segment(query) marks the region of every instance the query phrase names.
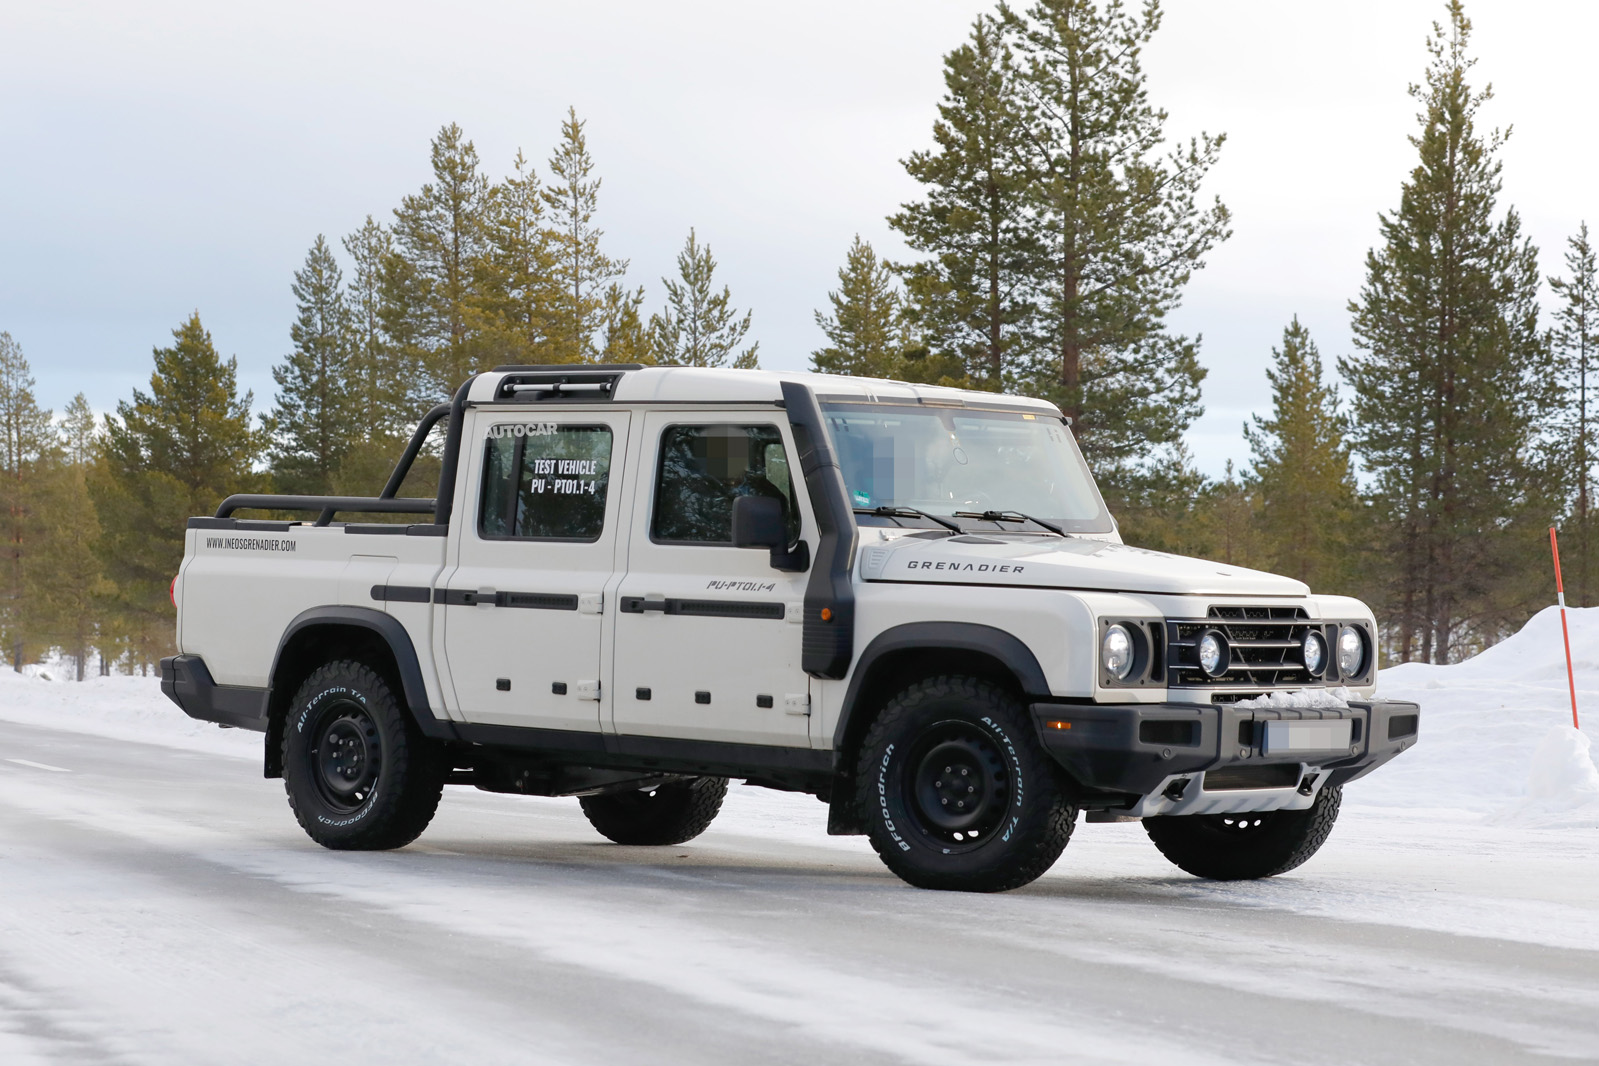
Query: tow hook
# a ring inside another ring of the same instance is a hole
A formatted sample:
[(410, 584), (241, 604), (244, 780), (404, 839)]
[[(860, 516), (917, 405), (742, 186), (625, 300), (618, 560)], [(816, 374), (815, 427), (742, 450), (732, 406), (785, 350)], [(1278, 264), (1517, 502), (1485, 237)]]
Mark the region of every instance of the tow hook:
[(1162, 795), (1167, 799), (1174, 802), (1180, 801), (1191, 779), (1187, 778), (1182, 778), (1170, 782), (1163, 791)]
[(1302, 780), (1297, 790), (1300, 795), (1309, 797), (1313, 792), (1315, 783), (1319, 777), (1319, 774), (1313, 773), (1305, 776)]

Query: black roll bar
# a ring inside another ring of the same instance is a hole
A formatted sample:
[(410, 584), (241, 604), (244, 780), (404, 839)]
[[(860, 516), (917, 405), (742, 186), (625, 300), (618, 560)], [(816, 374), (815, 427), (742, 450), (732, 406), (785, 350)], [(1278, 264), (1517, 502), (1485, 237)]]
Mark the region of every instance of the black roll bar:
[[(351, 512), (434, 515), (435, 524), (447, 526), (451, 512), (466, 398), (475, 375), (461, 385), (450, 403), (437, 405), (423, 417), (380, 495), (376, 497), (255, 494), (236, 494), (228, 496), (218, 507), (215, 518), (230, 518), (236, 510), (257, 509), (318, 512), (315, 526), (328, 526), (337, 512)], [(435, 425), (445, 417), (449, 417), (437, 498), (398, 498), (396, 494)]]

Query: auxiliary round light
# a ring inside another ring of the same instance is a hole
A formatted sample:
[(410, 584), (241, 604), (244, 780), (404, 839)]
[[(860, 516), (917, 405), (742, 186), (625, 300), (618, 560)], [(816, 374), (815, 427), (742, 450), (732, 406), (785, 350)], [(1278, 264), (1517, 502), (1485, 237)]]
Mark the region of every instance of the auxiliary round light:
[(1364, 635), (1357, 627), (1345, 624), (1339, 632), (1337, 656), (1340, 673), (1345, 677), (1358, 677), (1365, 672), (1367, 652)]
[(1198, 657), (1201, 670), (1208, 676), (1214, 678), (1224, 674), (1230, 664), (1230, 653), (1225, 637), (1214, 629), (1202, 635), (1198, 644)]
[(1308, 673), (1314, 677), (1320, 677), (1324, 672), (1328, 663), (1328, 647), (1325, 638), (1318, 632), (1313, 631), (1306, 634), (1302, 643), (1303, 662)]
[(1124, 680), (1131, 674), (1135, 656), (1133, 639), (1128, 629), (1120, 623), (1108, 626), (1102, 639), (1101, 656), (1102, 666), (1111, 677), (1117, 680)]

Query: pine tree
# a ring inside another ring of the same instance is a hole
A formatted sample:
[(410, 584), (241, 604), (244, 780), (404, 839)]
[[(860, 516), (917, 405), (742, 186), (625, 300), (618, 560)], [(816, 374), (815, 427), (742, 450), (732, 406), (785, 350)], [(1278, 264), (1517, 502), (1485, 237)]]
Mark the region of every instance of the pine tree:
[(1263, 542), (1261, 517), (1262, 501), (1256, 488), (1247, 477), (1239, 477), (1229, 459), (1223, 479), (1207, 481), (1198, 492), (1192, 515), (1179, 517), (1179, 523), (1188, 527), (1195, 546), (1186, 553), (1228, 564), (1260, 568), (1268, 554)]
[(170, 643), (171, 608), (167, 589), (182, 559), (187, 517), (211, 514), (226, 495), (254, 488), (253, 466), (259, 442), (250, 425), (251, 394), (237, 395), (236, 359), (221, 360), (197, 312), (173, 331), (174, 345), (155, 349), (149, 394), (137, 389), (104, 423), (103, 459), (90, 474), (90, 494), (101, 523), (100, 554), (107, 576), (116, 584), (119, 621), (132, 636), (135, 659), (147, 665)]
[(1029, 270), (1039, 257), (1036, 229), (1028, 215), (1027, 188), (1031, 176), (1019, 161), (1023, 125), (1008, 44), (995, 20), (985, 16), (975, 21), (970, 41), (945, 56), (945, 92), (933, 130), (936, 149), (914, 153), (902, 163), (909, 175), (924, 187), (923, 199), (905, 204), (888, 222), (922, 258), (898, 268), (906, 279), (909, 321), (933, 356), (958, 361), (975, 386), (999, 391), (1015, 384), (1014, 367), (1026, 362), (1036, 309)]
[(1178, 304), (1183, 288), (1210, 249), (1229, 236), (1227, 209), (1218, 201), (1202, 206), (1198, 189), (1217, 157), (1225, 136), (1202, 135), (1165, 152), (1165, 113), (1149, 102), (1140, 56), (1162, 23), (1158, 0), (1148, 0), (1136, 15), (1120, 0), (1038, 0), (1024, 15), (1001, 6), (1005, 32), (1015, 40), (1017, 104), (1026, 128), (1018, 147), (1025, 162), (1027, 222), (1037, 249), (1028, 280), (1040, 304), (1031, 372), (1036, 390), (1057, 400), (1069, 417), (1090, 464), (1115, 485), (1157, 469), (1145, 460), (1151, 447), (1172, 446), (1201, 411), (1198, 341), (1167, 333), (1164, 319)]
[(4, 521), (3, 572), (0, 577), (0, 646), (9, 656), (13, 669), (19, 671), (39, 645), (40, 631), (39, 605), (33, 591), (45, 535), (42, 487), (46, 467), (56, 460), (58, 449), (50, 411), (39, 408), (34, 396), (34, 380), (21, 346), (8, 333), (0, 332), (0, 521)]
[(84, 470), (92, 463), (97, 452), (99, 430), (96, 418), (84, 394), (80, 391), (71, 400), (63, 413), (61, 424), (61, 437), (67, 463)]
[(1345, 437), (1348, 426), (1335, 387), (1324, 382), (1321, 356), (1309, 333), (1296, 317), (1284, 330), (1281, 348), (1274, 348), (1272, 366), (1266, 372), (1274, 394), (1271, 418), (1255, 416), (1244, 432), (1252, 451), (1252, 487), (1260, 505), (1258, 523), (1265, 547), (1255, 565), (1305, 581), (1316, 591), (1350, 593), (1353, 524), (1359, 512), (1352, 461)]
[(426, 382), (425, 402), (427, 406), (445, 399), (477, 368), (470, 310), (480, 261), (486, 252), (486, 221), (490, 184), (480, 172), (477, 152), (457, 124), (443, 126), (431, 144), (431, 163), (434, 179), (417, 193), (405, 197), (395, 212), (393, 235), (395, 250), (385, 267), (385, 302), (391, 308), (385, 329), (398, 340), (409, 364), (420, 369)]
[(587, 147), (584, 122), (580, 122), (572, 108), (562, 125), (561, 142), (548, 164), (554, 179), (543, 191), (555, 253), (550, 362), (594, 362), (599, 354), (599, 336), (605, 317), (608, 286), (626, 273), (628, 261), (608, 258), (599, 247), (603, 233), (594, 222), (601, 179), (592, 176), (594, 164)]
[(1561, 302), (1555, 311), (1551, 340), (1562, 397), (1554, 427), (1557, 468), (1565, 468), (1575, 491), (1572, 518), (1574, 527), (1572, 579), (1573, 599), (1578, 606), (1593, 606), (1597, 598), (1593, 585), (1594, 545), (1591, 510), (1594, 460), (1599, 451), (1595, 441), (1595, 411), (1591, 408), (1589, 395), (1592, 378), (1599, 369), (1599, 279), (1596, 275), (1596, 258), (1585, 221), (1577, 234), (1569, 239), (1565, 260), (1568, 278), (1549, 277), (1550, 287)]
[(274, 408), (262, 422), (273, 480), (279, 491), (294, 494), (322, 495), (332, 492), (337, 473), (360, 433), (360, 400), (350, 316), (343, 288), (343, 275), (323, 235), (318, 235), (301, 270), (295, 272), (292, 290), (298, 305), (298, 316), (290, 331), (293, 352), (272, 372), (279, 389)]
[(341, 239), (353, 267), (346, 293), (351, 339), (351, 374), (361, 425), (367, 433), (392, 430), (394, 426), (396, 406), (409, 410), (407, 376), (399, 367), (394, 345), (385, 328), (386, 310), (384, 272), (394, 253), (392, 233), (368, 215), (361, 228)]
[(1361, 296), (1350, 304), (1357, 353), (1339, 364), (1353, 391), (1352, 443), (1373, 477), (1375, 515), (1384, 533), (1379, 555), (1389, 561), (1386, 614), (1400, 660), (1448, 661), (1491, 642), (1531, 611), (1523, 570), (1537, 555), (1537, 539), (1553, 506), (1543, 477), (1531, 462), (1534, 428), (1549, 402), (1547, 356), (1537, 325), (1538, 256), (1513, 207), (1495, 221), (1501, 184), (1501, 134), (1479, 135), (1475, 119), (1492, 90), (1474, 91), (1467, 82), (1470, 26), (1459, 0), (1450, 0), (1448, 27), (1434, 25), (1425, 82), (1410, 90), (1421, 105), (1420, 132), (1410, 138), (1420, 158), (1402, 189), (1399, 208), (1380, 217), (1381, 245), (1368, 253)]
[(642, 317), (641, 310), (645, 300), (645, 292), (642, 286), (631, 291), (614, 281), (606, 290), (603, 307), (602, 343), (599, 354), (599, 362), (611, 364), (654, 364), (656, 360), (648, 325)]
[(650, 342), (657, 361), (663, 365), (710, 367), (732, 366), (741, 369), (756, 369), (758, 343), (738, 351), (750, 327), (752, 314), (746, 311), (741, 320), (730, 304), (730, 289), (725, 285), (719, 294), (714, 291), (715, 262), (709, 245), (700, 246), (692, 228), (678, 259), (679, 280), (661, 279), (667, 291), (668, 307), (650, 318)]
[(486, 216), (487, 252), (479, 264), (478, 294), (473, 303), (474, 323), (482, 336), (486, 353), (485, 364), (541, 363), (550, 361), (551, 335), (556, 328), (555, 237), (545, 224), (546, 207), (543, 188), (533, 167), (519, 149), (513, 164), (514, 174), (491, 189)]
[(831, 344), (812, 353), (812, 366), (817, 372), (886, 378), (903, 378), (906, 344), (903, 299), (889, 265), (879, 260), (872, 246), (856, 235), (847, 255), (845, 265), (838, 270), (840, 288), (827, 294), (833, 310), (830, 316), (816, 310), (814, 319)]

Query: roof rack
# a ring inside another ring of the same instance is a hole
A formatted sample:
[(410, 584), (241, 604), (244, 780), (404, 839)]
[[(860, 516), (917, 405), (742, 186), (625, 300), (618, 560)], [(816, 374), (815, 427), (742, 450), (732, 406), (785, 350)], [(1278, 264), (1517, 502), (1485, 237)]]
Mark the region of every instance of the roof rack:
[(616, 371), (640, 370), (645, 368), (643, 364), (554, 364), (552, 365), (503, 365), (494, 367), (492, 372), (499, 373), (578, 373), (591, 370)]

